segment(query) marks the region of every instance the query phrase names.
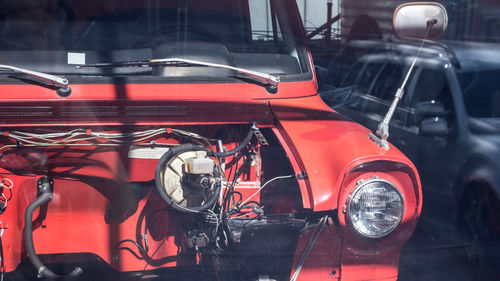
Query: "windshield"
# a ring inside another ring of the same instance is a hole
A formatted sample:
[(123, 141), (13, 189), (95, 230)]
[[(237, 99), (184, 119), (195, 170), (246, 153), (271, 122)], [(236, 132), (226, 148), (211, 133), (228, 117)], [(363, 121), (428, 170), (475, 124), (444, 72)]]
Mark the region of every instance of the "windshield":
[(469, 115), (473, 117), (486, 118), (500, 118), (500, 70), (491, 70), (489, 71), (479, 71), (462, 73), (460, 76), (462, 89), (464, 96), (465, 105)]
[[(47, 72), (66, 75), (103, 74), (104, 70), (77, 70), (73, 65), (121, 61), (173, 58), (182, 58), (234, 66), (272, 74), (289, 75), (309, 72), (306, 53), (300, 30), (300, 18), (293, 12), (294, 1), (278, 0), (229, 0), (209, 1), (201, 0), (121, 1), (85, 0), (36, 1), (20, 0), (4, 2), (0, 16), (0, 63), (14, 65)], [(165, 76), (150, 70), (129, 70), (124, 74), (144, 74)], [(205, 75), (204, 71), (178, 72), (176, 76)]]

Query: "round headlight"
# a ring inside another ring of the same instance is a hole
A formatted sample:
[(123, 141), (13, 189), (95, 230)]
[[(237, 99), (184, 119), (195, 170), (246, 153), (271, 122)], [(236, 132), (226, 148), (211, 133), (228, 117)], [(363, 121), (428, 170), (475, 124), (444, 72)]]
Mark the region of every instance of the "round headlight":
[(404, 201), (403, 197), (397, 188), (393, 184), (388, 181), (376, 178), (363, 181), (362, 180), (350, 196), (347, 203), (348, 207), (348, 215), (353, 227), (362, 235), (371, 238), (380, 238), (389, 234), (399, 225), (404, 213)]

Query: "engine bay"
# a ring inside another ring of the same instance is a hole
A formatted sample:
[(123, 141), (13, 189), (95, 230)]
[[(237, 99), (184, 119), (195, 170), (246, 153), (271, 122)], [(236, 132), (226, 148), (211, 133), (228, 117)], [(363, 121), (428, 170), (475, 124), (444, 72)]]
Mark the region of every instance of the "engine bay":
[(21, 262), (29, 259), (38, 276), (51, 279), (72, 278), (84, 274), (86, 264), (71, 269), (64, 265), (70, 256), (76, 257), (85, 253), (107, 264), (116, 271), (140, 271), (169, 267), (200, 265), (228, 279), (234, 278), (232, 271), (251, 279), (262, 275), (287, 278), (292, 266), (295, 250), (300, 234), (318, 224), (322, 216), (317, 215), (305, 216), (297, 174), (279, 139), (271, 127), (259, 128), (256, 123), (249, 125), (226, 125), (165, 127), (89, 128), (27, 128), (1, 131), (0, 144), (1, 214), (2, 243), (9, 246), (1, 255), (7, 272), (15, 270)]

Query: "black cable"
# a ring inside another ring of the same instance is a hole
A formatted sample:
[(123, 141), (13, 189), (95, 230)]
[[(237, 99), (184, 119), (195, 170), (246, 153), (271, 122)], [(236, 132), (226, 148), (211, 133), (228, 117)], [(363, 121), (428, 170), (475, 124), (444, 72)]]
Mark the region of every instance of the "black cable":
[(241, 193), (237, 191), (232, 191), (231, 197), (232, 195), (233, 197), (234, 198), (233, 194), (234, 195), (235, 194), (239, 195), (239, 198), (236, 204), (235, 205), (237, 208), (242, 202), (243, 197)]
[(132, 243), (137, 247), (140, 252), (144, 253), (145, 251), (145, 249), (135, 241), (131, 239), (125, 239), (120, 241), (115, 245), (114, 250), (116, 255), (116, 250), (119, 249), (119, 246), (124, 243), (128, 242)]
[(245, 207), (246, 207), (251, 204), (254, 204), (260, 207), (262, 207), (260, 203), (256, 201), (252, 201), (254, 200), (250, 201), (249, 201), (244, 204), (240, 206), (239, 207), (240, 210), (244, 208)]
[(237, 147), (232, 150), (224, 152), (213, 152), (213, 155), (211, 156), (224, 157), (230, 156), (234, 154), (235, 154), (240, 151), (247, 146), (250, 142), (254, 133), (254, 131), (259, 130), (256, 126), (256, 122), (253, 122), (252, 126), (244, 139)]
[(246, 159), (248, 160), (245, 160), (241, 167), (236, 171), (232, 182), (229, 188), (223, 201), (224, 212), (225, 211), (229, 211), (230, 204), (232, 199), (232, 193), (234, 192), (234, 188), (237, 180), (243, 172), (243, 170), (250, 162), (250, 160)]
[(148, 221), (152, 216), (158, 212), (162, 211), (166, 211), (170, 209), (166, 208), (161, 209), (157, 209), (153, 211), (148, 215), (144, 217), (144, 230), (142, 234), (141, 235), (140, 239), (144, 241), (144, 246), (135, 241), (131, 239), (125, 239), (120, 241), (115, 245), (114, 250), (114, 258), (115, 258), (119, 257), (117, 255), (118, 251), (123, 250), (127, 250), (133, 254), (137, 259), (144, 259), (138, 255), (130, 249), (125, 247), (118, 247), (122, 244), (126, 242), (129, 242), (134, 244), (142, 255), (144, 256), (148, 256), (149, 249), (149, 245), (147, 237), (148, 231)]
[(126, 239), (119, 241), (115, 246), (113, 250), (113, 259), (118, 259), (118, 252), (121, 250), (126, 250), (133, 254), (139, 260), (144, 259), (138, 255), (133, 251), (129, 248), (125, 247), (118, 247), (122, 244), (128, 242), (133, 243), (138, 249), (141, 254), (142, 255), (146, 255), (147, 253), (144, 248), (135, 241), (134, 241), (130, 239)]
[[(258, 212), (258, 209), (255, 209), (255, 207), (260, 208), (262, 211), (262, 207), (259, 202), (255, 201), (249, 201), (244, 204), (233, 209), (229, 212), (229, 216), (231, 216), (237, 214), (249, 215), (253, 213), (254, 214), (256, 214), (259, 219), (262, 216), (263, 212), (264, 211)], [(241, 210), (247, 207), (251, 207), (252, 208), (252, 212), (248, 213), (241, 212), (243, 211)]]
[(168, 208), (164, 208), (160, 209), (157, 209), (153, 211), (148, 215), (144, 218), (144, 231), (141, 238), (144, 240), (144, 247), (146, 254), (149, 250), (149, 247), (147, 238), (148, 230), (148, 220), (150, 220), (153, 216), (155, 214), (158, 212), (164, 211), (168, 211)]

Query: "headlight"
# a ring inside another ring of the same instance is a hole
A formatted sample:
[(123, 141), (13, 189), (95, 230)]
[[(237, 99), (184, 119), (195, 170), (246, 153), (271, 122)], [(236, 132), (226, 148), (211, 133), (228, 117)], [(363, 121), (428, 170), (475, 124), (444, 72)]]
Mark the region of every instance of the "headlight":
[(371, 238), (380, 238), (389, 234), (399, 225), (404, 213), (404, 201), (403, 197), (397, 188), (391, 182), (381, 179), (374, 178), (364, 181), (360, 181), (357, 187), (350, 196), (347, 203), (347, 212), (352, 226), (362, 235)]

